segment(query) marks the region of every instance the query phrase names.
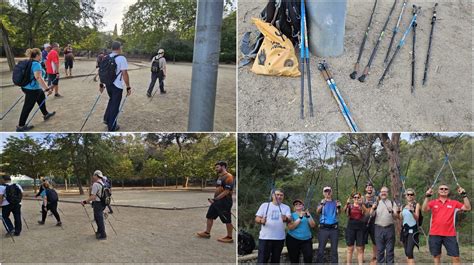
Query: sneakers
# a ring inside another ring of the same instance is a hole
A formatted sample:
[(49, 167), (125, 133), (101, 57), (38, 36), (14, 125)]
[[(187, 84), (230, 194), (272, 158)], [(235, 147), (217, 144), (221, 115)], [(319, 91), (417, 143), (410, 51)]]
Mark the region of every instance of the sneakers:
[(57, 222), (56, 226), (60, 226), (58, 227), (62, 226), (62, 222)]
[(34, 126), (32, 125), (25, 125), (23, 126), (17, 126), (16, 128), (16, 132), (25, 132), (30, 130), (34, 128)]
[(114, 132), (119, 130), (121, 128), (119, 127), (121, 126), (117, 125), (111, 130), (108, 131), (110, 132)]
[(203, 232), (198, 232), (197, 235), (198, 237), (205, 238), (210, 238), (210, 233), (209, 233), (205, 231)]
[(46, 223), (42, 221), (38, 221), (39, 226), (40, 225), (44, 225)]
[(58, 97), (62, 97), (63, 96), (58, 93), (57, 93), (53, 96), (60, 98)]
[(43, 116), (45, 122), (47, 120), (56, 114), (56, 113), (54, 110), (53, 112), (49, 112), (49, 113)]
[(166, 91), (164, 90), (159, 92), (161, 93), (159, 94), (166, 94)]
[(108, 238), (105, 236), (101, 236), (96, 239), (100, 240), (105, 240)]
[(217, 239), (217, 241), (224, 243), (233, 243), (233, 238), (231, 237), (227, 236), (222, 238)]
[(146, 94), (149, 99), (152, 95), (149, 93)]

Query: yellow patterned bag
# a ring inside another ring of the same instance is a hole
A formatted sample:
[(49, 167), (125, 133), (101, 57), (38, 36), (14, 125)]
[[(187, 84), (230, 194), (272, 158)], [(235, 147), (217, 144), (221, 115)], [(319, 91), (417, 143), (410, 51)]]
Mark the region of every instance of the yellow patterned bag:
[(252, 18), (253, 21), (257, 27), (264, 36), (264, 40), (260, 48), (251, 70), (257, 74), (277, 76), (282, 76), (297, 77), (301, 75), (298, 67), (298, 60), (296, 56), (294, 47), (291, 41), (275, 27), (271, 23), (267, 23), (260, 19)]

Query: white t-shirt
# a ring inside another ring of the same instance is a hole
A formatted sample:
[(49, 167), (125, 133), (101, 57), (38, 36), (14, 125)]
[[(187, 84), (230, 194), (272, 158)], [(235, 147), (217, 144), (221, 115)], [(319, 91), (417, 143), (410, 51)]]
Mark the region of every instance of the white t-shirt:
[[(282, 215), (284, 215), (291, 219), (291, 210), (289, 206), (284, 204), (280, 204), (280, 206), (270, 203), (266, 202), (261, 205), (257, 211), (256, 216), (263, 217), (267, 216), (265, 225), (261, 225), (261, 231), (260, 229), (259, 239), (270, 240), (284, 240), (286, 236), (285, 228), (285, 224), (282, 219)], [(267, 206), (268, 208), (268, 214), (267, 211)]]
[[(117, 88), (122, 89), (123, 89), (123, 73), (121, 73), (119, 74), (120, 71), (128, 70), (128, 63), (126, 58), (123, 55), (116, 58), (115, 61), (117, 65), (116, 74), (118, 74), (117, 78), (115, 79), (114, 84)], [(117, 56), (117, 53), (112, 52), (109, 56), (113, 57)]]
[[(10, 204), (9, 203), (6, 198), (6, 196), (4, 196), (6, 188), (6, 186), (2, 185), (0, 185), (0, 196), (3, 196), (3, 200), (1, 206), (5, 206)], [(19, 184), (16, 184), (20, 189), (22, 193), (24, 192), (22, 188)], [(12, 183), (4, 183), (7, 185), (12, 185)]]
[(104, 184), (103, 184), (102, 180), (98, 180), (98, 181), (93, 183), (91, 190), (91, 194), (96, 195), (96, 197), (95, 201), (100, 202), (100, 197), (102, 197), (102, 188)]

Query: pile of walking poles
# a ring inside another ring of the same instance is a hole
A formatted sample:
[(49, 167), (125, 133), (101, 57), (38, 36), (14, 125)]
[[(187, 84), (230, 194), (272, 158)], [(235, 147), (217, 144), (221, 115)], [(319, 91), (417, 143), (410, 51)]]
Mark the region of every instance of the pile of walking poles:
[[(394, 63), (398, 55), (405, 44), (409, 34), (413, 31), (412, 38), (413, 36), (411, 56), (411, 92), (414, 93), (416, 85), (416, 39), (417, 33), (416, 29), (418, 24), (418, 18), (421, 8), (421, 7), (413, 4), (412, 17), (396, 47), (391, 58), (390, 56), (397, 34), (401, 29), (402, 20), (407, 6), (407, 0), (403, 0), (402, 7), (395, 26), (393, 30), (392, 36), (384, 61), (385, 68), (383, 73), (378, 82), (379, 87), (382, 85)], [(365, 82), (369, 74), (371, 67), (379, 49), (379, 47), (384, 38), (387, 27), (396, 8), (399, 0), (394, 0), (393, 5), (389, 12), (386, 20), (373, 49), (366, 67), (364, 69), (362, 75), (357, 79), (361, 82)], [(356, 79), (359, 71), (360, 62), (364, 51), (365, 45), (370, 33), (375, 12), (377, 8), (378, 0), (375, 0), (371, 15), (359, 49), (359, 54), (352, 73), (350, 75), (351, 79)], [(433, 8), (433, 15), (431, 21), (431, 29), (429, 37), (429, 42), (425, 64), (422, 84), (426, 85), (428, 78), (433, 36), (435, 26), (437, 19), (437, 10), (438, 3), (436, 3)]]

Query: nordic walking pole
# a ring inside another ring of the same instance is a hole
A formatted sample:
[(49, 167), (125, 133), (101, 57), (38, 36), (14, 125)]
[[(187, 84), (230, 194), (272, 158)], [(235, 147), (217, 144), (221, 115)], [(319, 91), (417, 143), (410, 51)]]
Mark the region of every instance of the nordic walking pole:
[(432, 45), (432, 41), (434, 29), (435, 24), (437, 20), (437, 13), (436, 9), (438, 5), (438, 3), (436, 3), (433, 9), (433, 15), (431, 25), (432, 25), (430, 34), (428, 51), (426, 60), (425, 65), (423, 81), (422, 85), (426, 85), (428, 71), (430, 59)]
[(370, 31), (373, 18), (377, 5), (378, 0), (375, 0), (375, 1), (370, 19), (369, 20), (367, 28), (364, 35), (363, 40), (359, 49), (359, 53), (357, 61), (355, 65), (354, 64), (354, 69), (353, 73), (349, 74), (352, 79), (356, 79), (359, 69), (360, 62), (368, 36)]
[(395, 37), (400, 30), (400, 26), (403, 15), (407, 5), (407, 0), (404, 0), (403, 6), (399, 16), (398, 19), (397, 23), (394, 29), (393, 28), (393, 33), (387, 53), (384, 60), (384, 64), (386, 64), (388, 62), (390, 53), (392, 49), (394, 43)]
[[(416, 55), (416, 34), (417, 22), (415, 21), (412, 26), (413, 28), (413, 35), (412, 54), (412, 72), (411, 89), (411, 93), (414, 93), (415, 87), (415, 77)], [(416, 9), (413, 9), (413, 16), (417, 12)]]
[(96, 71), (97, 71), (96, 67), (95, 69), (88, 74), (87, 74), (83, 80), (83, 82), (87, 80), (88, 77)]
[(304, 50), (307, 69), (307, 73), (308, 93), (309, 101), (310, 113), (310, 117), (314, 117), (314, 112), (312, 96), (311, 82), (310, 65), (310, 57), (308, 41), (307, 26), (306, 16), (305, 3), (304, 1), (301, 1), (302, 9), (302, 16), (301, 16), (304, 26)]
[(6, 116), (20, 101), (24, 96), (25, 95), (21, 95), (15, 102), (2, 116), (1, 118), (0, 116), (0, 120), (3, 120)]
[(8, 230), (8, 229), (4, 219), (2, 215), (0, 215), (0, 217), (2, 220), (2, 222), (6, 231), (11, 238), (13, 242), (14, 244), (15, 242), (13, 235)]
[[(111, 199), (115, 206), (116, 201), (115, 203), (115, 201), (112, 195), (111, 198)], [(119, 208), (117, 205), (116, 208), (118, 212), (119, 213), (120, 213)]]
[(389, 14), (381, 32), (380, 33), (379, 37), (373, 50), (368, 63), (364, 70), (362, 75), (357, 79), (361, 82), (365, 82), (370, 70), (372, 64), (376, 56), (380, 44), (384, 37), (386, 29), (398, 2), (398, 0), (395, 0)]
[(103, 92), (103, 90), (96, 98), (96, 99), (89, 113), (83, 123), (80, 129), (80, 131), (81, 133), (86, 123), (90, 117), (94, 110)]
[(26, 220), (22, 214), (22, 218), (28, 230), (29, 230), (29, 227), (27, 222), (26, 221)]
[[(300, 118), (304, 120), (304, 59), (305, 55), (304, 42), (304, 18), (302, 15), (300, 22), (300, 34), (301, 38), (300, 47), (300, 61), (301, 81), (301, 87), (300, 94), (301, 92), (300, 107)], [(303, 1), (301, 4), (301, 12), (303, 12)]]
[(417, 5), (413, 5), (413, 8), (417, 11), (413, 13), (415, 14), (414, 15), (402, 38), (399, 43), (390, 61), (385, 69), (383, 74), (379, 81), (378, 86), (382, 85), (385, 78), (385, 77), (390, 69), (391, 65), (393, 64), (394, 60), (401, 49), (404, 46), (406, 38), (410, 32), (412, 28), (412, 26), (416, 21), (418, 13), (421, 8), (416, 6)]
[(115, 229), (112, 224), (108, 218), (108, 214), (104, 213), (104, 218), (107, 220), (115, 234), (116, 235), (118, 235)]
[(83, 208), (88, 218), (90, 224), (94, 232), (95, 233), (96, 233), (95, 229), (92, 223), (92, 221), (89, 214), (86, 209), (84, 205), (82, 205)]
[(123, 101), (119, 109), (119, 112), (118, 112), (113, 124), (112, 128), (115, 128), (118, 118), (120, 114), (123, 110), (123, 108), (125, 104), (126, 100), (129, 97), (127, 96), (126, 96)]

